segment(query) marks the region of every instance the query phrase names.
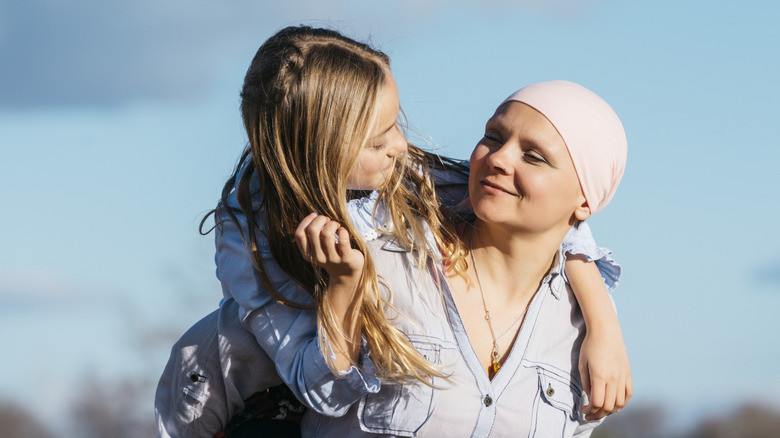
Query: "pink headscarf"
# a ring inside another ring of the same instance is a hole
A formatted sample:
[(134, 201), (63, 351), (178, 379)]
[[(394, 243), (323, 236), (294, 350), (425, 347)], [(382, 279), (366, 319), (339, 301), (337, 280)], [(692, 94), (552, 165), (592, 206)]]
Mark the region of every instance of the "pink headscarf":
[(609, 105), (593, 92), (578, 84), (566, 81), (557, 80), (533, 84), (517, 91), (503, 102), (516, 101), (529, 105), (547, 118), (557, 130), (565, 142), (574, 165), (582, 190), (593, 215), (606, 206), (613, 196), (624, 172), (627, 153), (627, 141), (623, 127), (618, 117)]

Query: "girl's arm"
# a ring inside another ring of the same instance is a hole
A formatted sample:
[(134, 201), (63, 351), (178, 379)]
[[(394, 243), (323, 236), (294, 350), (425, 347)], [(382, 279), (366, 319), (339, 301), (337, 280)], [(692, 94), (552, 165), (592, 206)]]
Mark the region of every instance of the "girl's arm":
[(589, 398), (589, 405), (582, 408), (588, 420), (601, 418), (611, 413), (620, 411), (632, 396), (632, 386), (630, 366), (617, 316), (595, 263), (587, 261), (587, 257), (581, 254), (567, 255), (565, 268), (568, 279), (582, 311), (586, 326), (586, 335), (581, 348), (579, 360), (579, 368), (584, 388)]
[(325, 304), (332, 309), (336, 325), (341, 332), (328, 337), (331, 346), (335, 347), (333, 365), (339, 371), (347, 371), (358, 359), (361, 337), (360, 318), (360, 308), (362, 295), (359, 290), (364, 258), (361, 252), (351, 247), (349, 232), (337, 222), (327, 217), (313, 213), (302, 220), (295, 233), (297, 243), (302, 255), (312, 263), (325, 269), (329, 277), (327, 291), (324, 298)]
[[(596, 262), (592, 262), (595, 245), (583, 251), (583, 239), (591, 238), (589, 229), (580, 225), (579, 236), (566, 236), (570, 240), (578, 240), (579, 245), (575, 244), (569, 246), (565, 267), (567, 278), (582, 311), (587, 331), (581, 349), (579, 359), (579, 369), (584, 389), (588, 395), (589, 404), (582, 409), (588, 420), (600, 419), (611, 413), (620, 411), (632, 396), (632, 386), (630, 366), (620, 327), (614, 307), (605, 286), (605, 279), (616, 284), (618, 278), (607, 275), (603, 278)], [(613, 271), (617, 266), (612, 264)]]
[[(333, 352), (321, 352), (318, 337), (316, 311), (292, 308), (281, 304), (272, 299), (255, 272), (252, 260), (244, 245), (241, 232), (247, 232), (246, 219), (237, 213), (240, 226), (219, 211), (217, 219), (220, 223), (216, 231), (216, 253), (217, 275), (221, 282), (225, 297), (232, 297), (240, 306), (239, 316), (243, 325), (254, 334), (257, 341), (273, 362), (281, 378), (303, 404), (321, 414), (331, 416), (341, 416), (364, 394), (378, 392), (380, 385), (379, 380), (372, 375), (373, 365), (367, 357), (368, 348), (361, 349), (357, 361), (361, 368), (350, 367), (335, 377), (328, 366), (324, 356)], [(312, 297), (285, 273), (273, 258), (262, 230), (256, 230), (258, 248), (265, 270), (275, 289), (288, 299), (298, 303), (313, 305)], [(263, 227), (262, 214), (256, 214), (258, 226)]]

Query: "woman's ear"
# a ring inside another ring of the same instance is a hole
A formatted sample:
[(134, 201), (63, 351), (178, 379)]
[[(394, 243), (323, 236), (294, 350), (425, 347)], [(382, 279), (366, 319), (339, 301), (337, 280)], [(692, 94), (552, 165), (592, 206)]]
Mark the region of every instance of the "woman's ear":
[(591, 210), (586, 199), (585, 201), (575, 209), (574, 214), (575, 218), (580, 221), (584, 221), (591, 216)]

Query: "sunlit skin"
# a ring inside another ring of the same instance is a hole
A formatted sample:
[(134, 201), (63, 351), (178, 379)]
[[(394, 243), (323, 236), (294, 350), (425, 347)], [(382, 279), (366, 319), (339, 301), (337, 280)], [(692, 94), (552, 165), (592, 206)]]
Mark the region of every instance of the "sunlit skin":
[(366, 144), (361, 151), (356, 164), (348, 177), (347, 185), (348, 189), (359, 190), (372, 190), (381, 188), (384, 184), (393, 167), (395, 157), (407, 151), (407, 142), (397, 123), (400, 108), (397, 84), (390, 72), (386, 71), (385, 79), (382, 89), (378, 116), (374, 127)]

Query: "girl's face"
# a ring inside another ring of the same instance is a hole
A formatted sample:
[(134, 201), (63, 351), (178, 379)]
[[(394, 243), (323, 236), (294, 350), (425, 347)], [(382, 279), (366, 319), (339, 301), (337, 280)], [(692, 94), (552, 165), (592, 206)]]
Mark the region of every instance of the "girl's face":
[(589, 215), (586, 202), (565, 143), (555, 128), (547, 118), (526, 104), (511, 101), (499, 107), (486, 125), (485, 134), (473, 151), (470, 161), (471, 170), (469, 180), (470, 199), (477, 216), (485, 222), (506, 224), (530, 232), (543, 232), (554, 227), (570, 227), (573, 218), (583, 220)]
[(393, 169), (394, 159), (397, 155), (407, 152), (407, 142), (397, 123), (400, 108), (397, 85), (392, 75), (388, 71), (385, 77), (377, 120), (368, 141), (360, 153), (356, 164), (348, 177), (347, 188), (354, 190), (374, 190), (382, 187)]

